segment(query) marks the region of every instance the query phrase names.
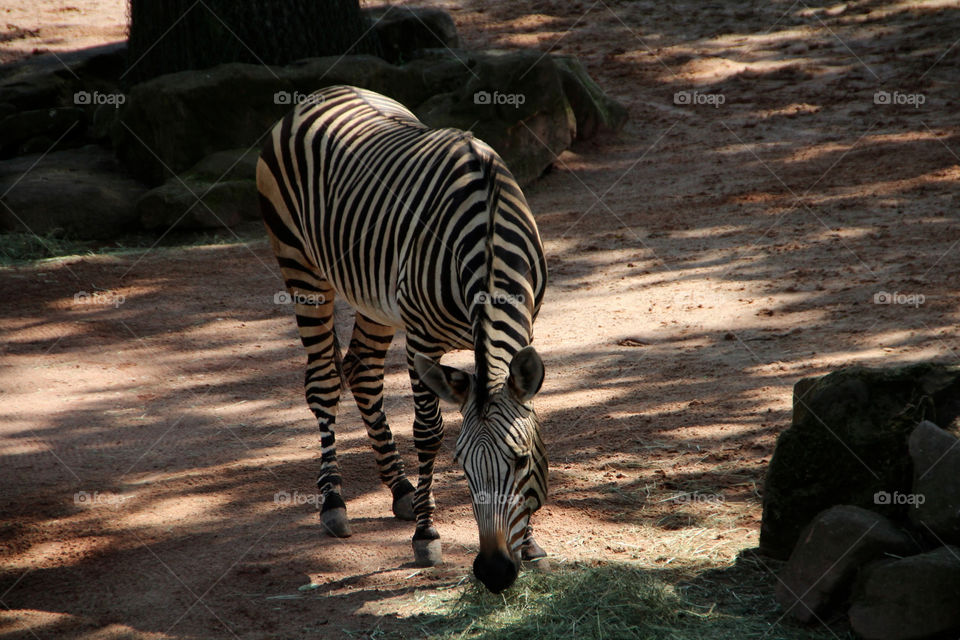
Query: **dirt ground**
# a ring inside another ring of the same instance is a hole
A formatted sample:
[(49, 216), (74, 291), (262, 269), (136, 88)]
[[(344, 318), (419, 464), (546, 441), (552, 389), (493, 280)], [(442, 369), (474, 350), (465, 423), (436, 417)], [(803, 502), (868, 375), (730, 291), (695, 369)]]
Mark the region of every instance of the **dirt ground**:
[[(653, 570), (723, 566), (757, 543), (763, 475), (778, 433), (789, 424), (793, 383), (853, 362), (874, 365), (957, 358), (960, 311), (956, 296), (958, 228), (960, 2), (855, 1), (828, 6), (808, 1), (466, 1), (434, 3), (451, 10), (468, 47), (530, 49), (579, 55), (599, 84), (629, 107), (631, 120), (621, 134), (577, 146), (559, 157), (552, 172), (526, 191), (544, 239), (551, 279), (535, 336), (549, 373), (538, 402), (551, 460), (551, 500), (536, 518), (540, 542), (556, 562), (630, 560)], [(450, 455), (460, 419), (451, 409), (435, 487), (446, 563), (438, 568), (412, 566), (411, 524), (393, 520), (353, 399), (345, 396), (337, 436), (354, 536), (341, 541), (320, 535), (315, 492), (319, 438), (302, 394), (303, 357), (290, 307), (273, 303), (282, 283), (265, 239), (243, 243), (66, 259), (0, 271), (0, 453), (0, 638), (365, 638), (422, 609), (420, 592), (457, 586), (468, 576), (477, 538), (465, 481)], [(113, 39), (123, 31), (124, 2), (64, 3), (8, 0), (1, 61), (38, 48), (71, 48)], [(415, 469), (411, 438), (412, 402), (398, 340), (388, 362), (387, 411), (409, 469)]]

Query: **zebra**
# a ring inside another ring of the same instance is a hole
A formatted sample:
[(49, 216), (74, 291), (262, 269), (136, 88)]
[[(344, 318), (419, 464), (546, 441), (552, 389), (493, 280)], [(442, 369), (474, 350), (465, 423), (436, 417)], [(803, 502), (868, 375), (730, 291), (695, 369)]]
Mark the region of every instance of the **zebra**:
[[(530, 341), (546, 284), (546, 263), (537, 226), (519, 186), (496, 151), (466, 131), (428, 128), (400, 103), (369, 90), (335, 85), (313, 93), (274, 126), (256, 165), (259, 200), (270, 241), (295, 310), (301, 341), (307, 353), (305, 395), (321, 432), (321, 464), (317, 485), (322, 496), (321, 523), (331, 536), (351, 536), (336, 453), (334, 429), (343, 382), (352, 390), (375, 453), (380, 479), (392, 491), (394, 516), (416, 522), (413, 544), (416, 565), (431, 566), (443, 562), (439, 535), (433, 524), (435, 502), (432, 493), (434, 464), (444, 433), (438, 398), (459, 406), (463, 418), (453, 457), (465, 469), (479, 535), (479, 552), (473, 564), (475, 576), (496, 594), (513, 584), (523, 560), (537, 560), (547, 555), (534, 539), (530, 517), (546, 501), (548, 464), (539, 421), (532, 400), (544, 381), (544, 364)], [(419, 476), (416, 490), (407, 478), (383, 409), (383, 373), (386, 352), (397, 329), (405, 330), (407, 363), (416, 408), (413, 430)], [(333, 322), (335, 293), (355, 309), (354, 328), (346, 354), (341, 356)], [(454, 349), (474, 350), (474, 374), (439, 364), (441, 356)]]

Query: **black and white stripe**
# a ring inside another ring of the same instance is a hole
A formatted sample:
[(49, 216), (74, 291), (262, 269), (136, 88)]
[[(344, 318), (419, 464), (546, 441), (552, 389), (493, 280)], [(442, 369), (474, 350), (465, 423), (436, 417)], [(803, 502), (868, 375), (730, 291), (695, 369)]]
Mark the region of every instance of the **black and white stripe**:
[[(418, 520), (414, 540), (434, 540), (432, 482), (434, 460), (444, 432), (436, 394), (460, 403), (464, 418), (456, 449), (470, 483), (481, 540), (481, 550), (508, 556), (515, 566), (520, 553), (539, 555), (529, 529), (529, 515), (545, 501), (546, 457), (530, 398), (542, 382), (542, 364), (531, 346), (533, 324), (544, 293), (546, 269), (538, 230), (521, 191), (499, 156), (487, 145), (461, 130), (428, 128), (403, 106), (377, 93), (341, 85), (316, 92), (275, 126), (258, 163), (258, 184), (263, 215), (286, 285), (296, 304), (296, 318), (307, 355), (306, 398), (320, 425), (322, 451), (319, 484), (332, 534), (348, 535), (334, 435), (342, 379), (351, 387), (372, 441), (382, 481), (393, 491), (395, 514)], [(385, 354), (396, 328), (406, 330), (408, 363), (415, 401), (414, 438), (419, 460), (419, 482), (410, 506), (410, 485), (383, 412), (383, 366)], [(333, 328), (333, 295), (341, 295), (357, 311), (351, 344), (342, 359)], [(477, 374), (471, 376), (436, 364), (443, 354), (454, 349), (474, 349)]]

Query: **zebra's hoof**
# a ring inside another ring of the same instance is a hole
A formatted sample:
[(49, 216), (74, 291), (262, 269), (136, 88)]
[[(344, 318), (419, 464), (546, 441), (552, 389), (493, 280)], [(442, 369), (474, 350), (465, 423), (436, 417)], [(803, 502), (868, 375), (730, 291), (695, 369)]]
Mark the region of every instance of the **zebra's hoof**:
[(537, 561), (547, 556), (546, 552), (530, 537), (529, 541), (521, 546), (521, 557), (523, 561)]
[(351, 536), (352, 532), (350, 528), (345, 508), (333, 508), (321, 513), (321, 522), (327, 534), (334, 537), (343, 538)]
[(392, 509), (395, 517), (402, 520), (411, 521), (415, 520), (414, 506), (413, 505), (414, 492), (413, 491), (393, 500)]
[(523, 561), (523, 565), (524, 569), (538, 572), (547, 573), (552, 570), (552, 565), (550, 559), (545, 555), (540, 557)]
[(415, 565), (422, 567), (427, 567), (442, 564), (442, 547), (440, 539), (423, 539), (419, 540), (413, 540), (413, 546), (415, 558)]

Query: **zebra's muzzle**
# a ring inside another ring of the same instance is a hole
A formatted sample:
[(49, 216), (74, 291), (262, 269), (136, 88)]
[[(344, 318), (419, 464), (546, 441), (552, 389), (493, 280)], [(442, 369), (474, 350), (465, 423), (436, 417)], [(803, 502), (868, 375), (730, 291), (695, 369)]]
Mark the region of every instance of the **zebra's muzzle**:
[(492, 592), (498, 594), (512, 585), (517, 577), (519, 569), (517, 562), (501, 550), (497, 550), (491, 553), (480, 552), (475, 559), (473, 568), (475, 576)]

